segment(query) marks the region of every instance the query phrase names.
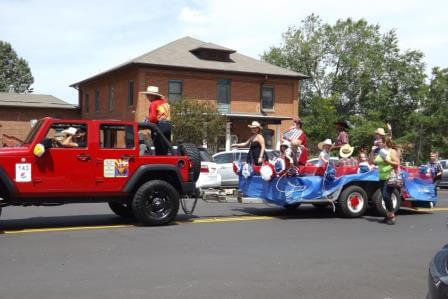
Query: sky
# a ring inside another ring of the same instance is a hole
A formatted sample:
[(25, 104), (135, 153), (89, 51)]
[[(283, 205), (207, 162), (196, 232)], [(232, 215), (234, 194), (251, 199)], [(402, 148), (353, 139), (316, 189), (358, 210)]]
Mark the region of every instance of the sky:
[(95, 1), (25, 0), (0, 0), (0, 40), (10, 43), (19, 56), (27, 60), (35, 80), (33, 86), (35, 93), (52, 95), (70, 103), (77, 104), (77, 91), (69, 85), (87, 78), (177, 39), (188, 36), (234, 49), (243, 54), (257, 58), (270, 47), (280, 45), (282, 34), (291, 26), (296, 26), (307, 16), (313, 13), (319, 15), (323, 21), (332, 24), (337, 20), (350, 17), (356, 20), (364, 18), (371, 24), (380, 24), (382, 32), (396, 29), (402, 50), (415, 49), (423, 51), (428, 74), (433, 66), (448, 67), (448, 36), (447, 32), (448, 24), (448, 1), (378, 0), (374, 1), (352, 0), (271, 1), (259, 0), (211, 0), (207, 1), (191, 0), (122, 0)]

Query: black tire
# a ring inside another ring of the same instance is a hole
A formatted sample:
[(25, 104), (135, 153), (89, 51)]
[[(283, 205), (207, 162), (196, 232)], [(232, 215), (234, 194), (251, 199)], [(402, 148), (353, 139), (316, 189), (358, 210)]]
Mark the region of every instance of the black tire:
[(198, 180), (200, 174), (201, 164), (201, 160), (199, 151), (195, 145), (193, 144), (188, 143), (184, 143), (179, 146), (178, 150), (178, 154), (182, 156), (188, 156), (192, 163), (192, 181), (195, 182)]
[[(375, 214), (379, 216), (385, 217), (387, 212), (385, 206), (382, 195), (380, 189), (377, 189), (374, 193), (372, 197), (372, 207)], [(401, 202), (401, 197), (400, 192), (396, 189), (395, 188), (393, 194), (392, 192), (392, 197), (394, 208), (394, 213), (399, 211)]]
[(340, 195), (337, 202), (337, 206), (339, 214), (344, 217), (349, 218), (354, 218), (363, 216), (365, 214), (368, 204), (368, 198), (366, 192), (360, 187), (355, 185), (351, 185), (344, 189)]
[(138, 221), (144, 225), (164, 225), (170, 223), (177, 215), (179, 208), (179, 195), (175, 188), (172, 185), (165, 181), (159, 180), (154, 180), (145, 183), (138, 189), (134, 196), (132, 203), (133, 212)]
[(301, 203), (294, 203), (292, 204), (285, 204), (283, 207), (288, 210), (294, 210), (300, 207)]
[(132, 206), (127, 204), (115, 202), (109, 202), (108, 204), (111, 210), (117, 215), (123, 218), (130, 219), (136, 218), (135, 217), (132, 208)]

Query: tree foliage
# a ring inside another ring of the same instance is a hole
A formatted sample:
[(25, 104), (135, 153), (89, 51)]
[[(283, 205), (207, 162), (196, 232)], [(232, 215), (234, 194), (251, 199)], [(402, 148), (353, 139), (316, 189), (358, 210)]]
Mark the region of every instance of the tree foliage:
[(383, 127), (388, 123), (392, 124), (394, 137), (403, 145), (407, 159), (419, 162), (426, 158), (430, 150), (446, 151), (446, 136), (448, 125), (442, 116), (445, 110), (439, 108), (447, 103), (447, 70), (434, 69), (430, 85), (426, 83), (424, 56), (422, 52), (417, 50), (402, 51), (398, 45), (398, 37), (394, 30), (382, 33), (379, 25), (368, 24), (366, 20), (354, 20), (350, 18), (338, 21), (334, 24), (325, 23), (317, 16), (313, 14), (304, 19), (298, 26), (290, 27), (283, 35), (282, 43), (267, 50), (262, 57), (265, 61), (309, 75), (311, 79), (301, 81), (300, 115), (305, 121), (305, 129), (312, 145), (326, 138), (336, 138), (333, 121), (337, 119), (347, 119), (354, 125), (350, 131), (351, 143), (360, 146), (371, 146), (374, 128)]
[(170, 102), (171, 108), (171, 113), (173, 128), (173, 134), (174, 142), (177, 143), (185, 141), (199, 145), (207, 143), (208, 147), (212, 148), (216, 147), (217, 140), (217, 136), (222, 135), (225, 130), (226, 121), (224, 117), (219, 114), (216, 107), (208, 101), (200, 101), (192, 99), (183, 98), (182, 100)]
[(14, 91), (18, 93), (29, 92), (33, 91), (31, 87), (34, 81), (31, 71), (26, 60), (17, 56), (17, 54), (10, 44), (6, 42), (0, 41), (0, 92), (5, 92), (9, 91), (9, 87), (11, 84), (14, 88)]

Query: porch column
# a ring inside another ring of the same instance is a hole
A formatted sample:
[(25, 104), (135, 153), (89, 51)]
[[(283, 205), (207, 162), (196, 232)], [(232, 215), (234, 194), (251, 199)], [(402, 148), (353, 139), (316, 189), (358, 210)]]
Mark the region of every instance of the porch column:
[(226, 151), (230, 151), (231, 147), (231, 122), (227, 122), (226, 125), (226, 143), (225, 147)]
[(280, 125), (278, 124), (276, 125), (276, 129), (275, 136), (276, 134), (275, 140), (276, 138), (276, 144), (275, 148), (276, 150), (280, 150), (280, 143), (281, 145), (280, 136), (281, 132), (280, 131)]

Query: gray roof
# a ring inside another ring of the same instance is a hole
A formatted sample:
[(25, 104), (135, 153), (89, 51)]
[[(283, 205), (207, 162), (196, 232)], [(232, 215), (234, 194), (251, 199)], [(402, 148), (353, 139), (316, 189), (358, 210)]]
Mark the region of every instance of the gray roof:
[(158, 66), (175, 67), (194, 69), (217, 71), (247, 73), (254, 74), (292, 77), (300, 79), (309, 78), (309, 76), (299, 73), (265, 62), (241, 54), (236, 52), (230, 54), (231, 62), (224, 62), (212, 60), (208, 60), (200, 59), (190, 51), (200, 48), (210, 48), (218, 50), (232, 52), (233, 50), (222, 46), (211, 43), (207, 43), (190, 37), (184, 37), (126, 62), (106, 71), (71, 85), (73, 87), (78, 85), (83, 82), (93, 79), (107, 73), (132, 64), (141, 64)]
[(50, 95), (34, 94), (24, 94), (4, 92), (0, 92), (0, 107), (18, 107), (41, 108), (49, 108), (72, 109), (77, 109), (77, 106), (67, 103), (55, 97)]

